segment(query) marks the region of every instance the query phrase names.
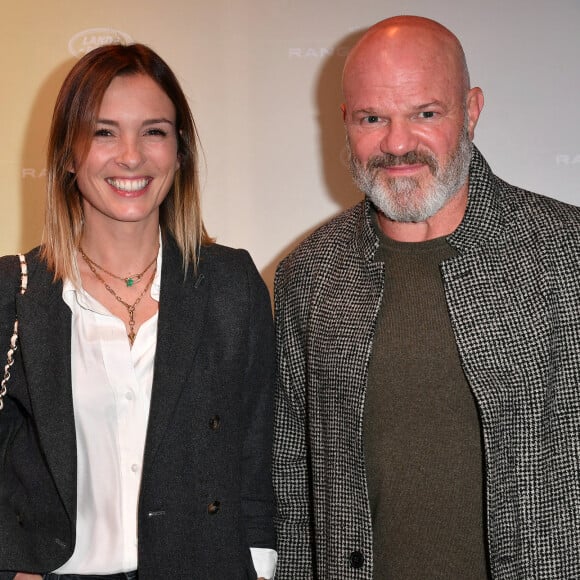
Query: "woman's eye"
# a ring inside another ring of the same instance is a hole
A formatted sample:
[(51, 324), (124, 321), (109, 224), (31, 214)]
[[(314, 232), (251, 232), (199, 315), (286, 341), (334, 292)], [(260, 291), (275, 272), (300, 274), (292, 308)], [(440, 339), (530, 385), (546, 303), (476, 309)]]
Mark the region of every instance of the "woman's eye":
[(157, 136), (161, 136), (163, 137), (167, 135), (167, 133), (165, 130), (158, 128), (151, 128), (146, 131), (146, 135)]
[(103, 137), (112, 135), (111, 131), (108, 129), (100, 128), (102, 129), (97, 129), (95, 132), (95, 136), (98, 137)]

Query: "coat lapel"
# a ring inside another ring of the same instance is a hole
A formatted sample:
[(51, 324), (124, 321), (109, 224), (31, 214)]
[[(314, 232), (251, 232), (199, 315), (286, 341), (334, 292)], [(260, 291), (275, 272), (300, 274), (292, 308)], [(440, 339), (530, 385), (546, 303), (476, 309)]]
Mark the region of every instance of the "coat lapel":
[(165, 431), (170, 426), (173, 413), (194, 361), (204, 329), (209, 280), (209, 269), (202, 256), (197, 274), (190, 271), (184, 280), (181, 254), (172, 239), (164, 240), (156, 354), (154, 375), (144, 461), (146, 465), (151, 465)]
[(62, 300), (62, 285), (52, 283), (52, 275), (29, 254), (29, 288), (26, 294), (17, 298), (17, 314), (19, 321), (19, 337), (23, 363), (26, 375), (32, 411), (43, 451), (61, 497), (72, 521), (74, 521), (76, 509), (76, 445), (71, 383), (70, 352), (71, 312)]

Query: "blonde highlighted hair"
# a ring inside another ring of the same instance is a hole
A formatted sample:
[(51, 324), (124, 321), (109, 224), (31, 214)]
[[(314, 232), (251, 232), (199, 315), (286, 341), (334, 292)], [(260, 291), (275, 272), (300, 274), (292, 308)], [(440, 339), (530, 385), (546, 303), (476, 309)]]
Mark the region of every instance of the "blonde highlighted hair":
[(163, 237), (170, 233), (181, 250), (185, 269), (191, 264), (196, 267), (200, 247), (212, 242), (205, 229), (201, 215), (198, 158), (199, 139), (190, 107), (177, 79), (167, 64), (150, 48), (141, 44), (103, 46), (93, 50), (78, 61), (68, 74), (61, 88), (55, 104), (49, 139), (47, 165), (47, 198), (41, 255), (54, 275), (55, 280), (75, 279), (75, 255), (82, 236), (83, 214), (80, 194), (77, 188), (75, 176), (71, 171), (75, 161), (82, 163), (89, 151), (101, 103), (105, 92), (114, 78), (127, 75), (146, 75), (153, 79), (167, 95), (175, 106), (179, 164), (172, 188), (160, 207), (160, 226)]

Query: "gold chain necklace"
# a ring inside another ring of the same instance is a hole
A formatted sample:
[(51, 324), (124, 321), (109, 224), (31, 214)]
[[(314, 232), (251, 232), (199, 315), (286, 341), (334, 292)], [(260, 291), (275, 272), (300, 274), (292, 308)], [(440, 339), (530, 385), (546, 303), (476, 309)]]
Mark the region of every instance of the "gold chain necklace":
[[(122, 299), (101, 276), (98, 272), (94, 264), (79, 246), (79, 249), (81, 255), (94, 275), (104, 286), (109, 293), (121, 304), (127, 309), (129, 316), (128, 324), (129, 326), (129, 331), (128, 336), (131, 347), (132, 347), (136, 336), (134, 329), (135, 323), (134, 315), (136, 306), (137, 306), (152, 283), (154, 279), (156, 271), (156, 267), (153, 271), (152, 274), (148, 280), (146, 285), (135, 301), (131, 304)], [(150, 264), (148, 268), (152, 265)]]
[(157, 259), (157, 254), (141, 273), (130, 275), (126, 277), (119, 276), (112, 273), (104, 268), (98, 264), (93, 260), (86, 255), (82, 248), (79, 245), (79, 250), (83, 258), (88, 265), (92, 266), (110, 276), (119, 280), (124, 281), (127, 287), (130, 287), (140, 282), (144, 275), (155, 262)]

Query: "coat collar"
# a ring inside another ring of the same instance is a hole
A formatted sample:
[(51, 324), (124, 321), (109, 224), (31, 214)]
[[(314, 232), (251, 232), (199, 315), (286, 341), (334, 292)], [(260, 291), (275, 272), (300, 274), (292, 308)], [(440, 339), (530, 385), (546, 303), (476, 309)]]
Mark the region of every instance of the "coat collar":
[[(489, 166), (475, 145), (472, 146), (472, 158), (470, 163), (469, 180), (468, 205), (463, 220), (456, 230), (447, 237), (448, 241), (460, 254), (464, 254), (484, 244), (501, 233), (503, 226), (503, 219), (500, 203), (499, 188), (501, 181), (493, 175)], [(360, 253), (367, 262), (372, 261), (379, 245), (378, 237), (372, 224), (372, 205), (368, 198), (354, 208), (357, 217), (356, 226), (355, 242)]]
[(500, 202), (499, 180), (491, 171), (489, 166), (477, 148), (473, 146), (472, 160), (470, 165), (468, 203), (465, 215), (460, 225), (448, 238), (449, 242), (460, 254), (464, 254), (485, 244), (500, 234), (503, 229), (503, 220)]

